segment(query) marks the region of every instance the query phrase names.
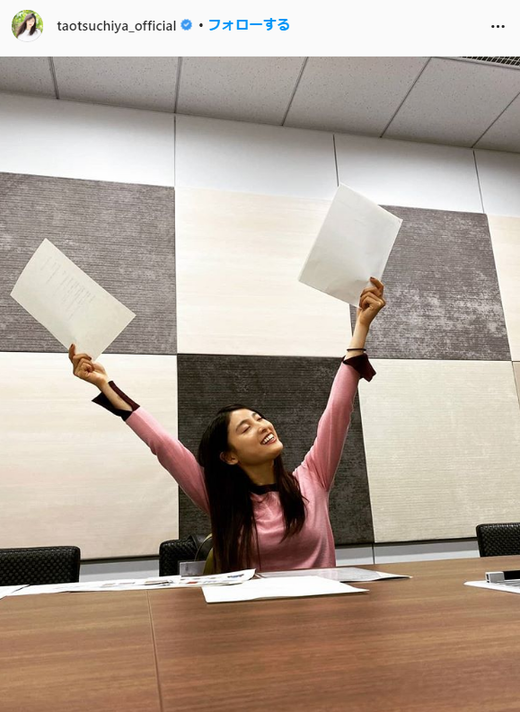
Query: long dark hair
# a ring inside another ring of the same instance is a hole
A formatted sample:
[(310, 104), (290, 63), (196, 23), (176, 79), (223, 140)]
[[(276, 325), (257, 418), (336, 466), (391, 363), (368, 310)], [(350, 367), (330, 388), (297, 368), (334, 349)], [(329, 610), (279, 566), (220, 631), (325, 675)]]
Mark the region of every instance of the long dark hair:
[(21, 35), (22, 33), (26, 31), (27, 27), (27, 20), (34, 18), (35, 21), (29, 33), (30, 35), (34, 34), (37, 28), (37, 19), (35, 13), (30, 13), (25, 16), (24, 21), (20, 25), (17, 31), (17, 37)]
[[(203, 434), (198, 450), (198, 462), (203, 467), (210, 509), (213, 551), (216, 572), (224, 572), (238, 570), (249, 567), (252, 560), (253, 538), (255, 541), (258, 561), (261, 568), (256, 526), (250, 489), (251, 479), (239, 465), (230, 465), (222, 461), (220, 454), (229, 450), (228, 427), (231, 413), (236, 410), (245, 409), (253, 411), (263, 417), (259, 411), (240, 404), (234, 404), (221, 409)], [(298, 482), (294, 476), (285, 469), (281, 455), (274, 459), (274, 473), (278, 488), (285, 521), (285, 533), (281, 541), (301, 531), (305, 521), (305, 506)]]

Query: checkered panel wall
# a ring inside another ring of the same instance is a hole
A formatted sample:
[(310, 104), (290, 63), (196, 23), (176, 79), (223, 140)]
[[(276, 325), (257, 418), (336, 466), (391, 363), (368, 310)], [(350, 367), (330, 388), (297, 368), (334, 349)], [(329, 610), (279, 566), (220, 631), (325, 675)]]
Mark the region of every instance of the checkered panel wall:
[[(154, 555), (160, 540), (208, 530), (209, 523), (176, 488), (176, 484), (124, 423), (85, 400), (96, 393), (71, 393), (48, 423), (40, 406), (62, 390), (62, 378), (73, 378), (61, 347), (8, 296), (16, 277), (44, 236), (138, 315), (102, 358), (117, 384), (175, 434), (178, 417), (180, 438), (193, 452), (208, 421), (223, 404), (240, 399), (266, 411), (283, 436), (287, 466), (297, 466), (310, 446), (335, 372), (350, 338), (349, 306), (298, 283), (297, 276), (328, 205), (324, 201), (190, 189), (177, 190), (174, 198), (173, 189), (3, 174), (0, 221), (0, 248), (3, 259), (0, 285), (3, 373), (11, 373), (17, 354), (37, 360), (19, 370), (2, 402), (2, 451), (10, 454), (0, 479), (4, 495), (20, 470), (28, 488), (33, 479), (59, 481), (68, 489), (66, 467), (50, 454), (66, 452), (65, 463), (96, 453), (74, 494), (74, 509), (44, 496), (33, 498), (27, 513), (49, 533), (59, 509), (61, 537), (82, 546), (86, 557)], [(369, 383), (361, 383), (347, 443), (331, 497), (331, 519), (337, 545), (472, 536), (478, 522), (517, 518), (511, 508), (516, 500), (515, 469), (519, 460), (520, 409), (514, 381), (519, 303), (512, 286), (520, 283), (520, 219), (488, 218), (478, 214), (384, 206), (405, 220), (384, 276), (388, 305), (373, 324), (367, 345), (378, 375)], [(27, 388), (29, 374), (49, 367), (46, 395)], [(33, 413), (29, 455), (23, 411)], [(105, 487), (113, 499), (108, 509), (95, 503)], [(20, 533), (23, 505), (12, 518), (11, 531)], [(116, 512), (120, 522), (117, 535), (109, 525), (108, 510)], [(37, 530), (30, 542), (10, 538), (10, 546), (40, 543)], [(136, 473), (124, 479), (129, 459)], [(64, 368), (49, 364), (58, 357)], [(130, 491), (133, 508), (125, 507)], [(28, 393), (22, 404), (16, 394)]]

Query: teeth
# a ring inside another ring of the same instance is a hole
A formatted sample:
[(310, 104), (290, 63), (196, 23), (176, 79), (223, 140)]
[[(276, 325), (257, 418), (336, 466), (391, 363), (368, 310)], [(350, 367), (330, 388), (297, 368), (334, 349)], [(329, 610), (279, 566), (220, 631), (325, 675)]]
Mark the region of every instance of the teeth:
[(262, 442), (262, 444), (266, 444), (275, 438), (273, 434), (269, 434)]

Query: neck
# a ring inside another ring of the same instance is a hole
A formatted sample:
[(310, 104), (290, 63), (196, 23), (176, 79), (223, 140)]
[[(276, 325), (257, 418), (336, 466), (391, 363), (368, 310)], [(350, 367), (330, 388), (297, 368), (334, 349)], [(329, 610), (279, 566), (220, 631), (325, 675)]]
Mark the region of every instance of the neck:
[(274, 470), (274, 461), (270, 461), (259, 465), (249, 466), (240, 465), (254, 484), (261, 486), (271, 484), (275, 484), (276, 480)]

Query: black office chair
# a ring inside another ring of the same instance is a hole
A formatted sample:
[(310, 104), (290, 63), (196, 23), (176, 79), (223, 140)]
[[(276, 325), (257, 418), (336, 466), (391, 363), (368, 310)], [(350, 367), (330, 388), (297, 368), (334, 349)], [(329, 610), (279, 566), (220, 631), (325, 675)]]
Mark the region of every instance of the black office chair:
[(479, 552), (481, 557), (497, 556), (520, 555), (520, 523), (493, 523), (477, 525), (476, 530)]
[(193, 534), (182, 540), (168, 540), (161, 543), (159, 551), (159, 576), (179, 575), (179, 561), (186, 561), (205, 560), (211, 548), (211, 538), (205, 535)]
[(0, 586), (29, 585), (38, 585), (62, 583), (73, 583), (79, 581), (80, 561), (81, 553), (79, 548), (75, 546), (57, 546), (55, 547), (41, 547), (0, 549)]

